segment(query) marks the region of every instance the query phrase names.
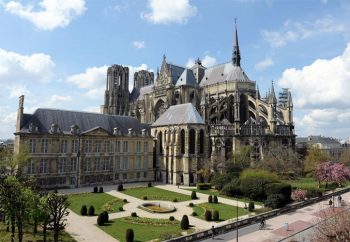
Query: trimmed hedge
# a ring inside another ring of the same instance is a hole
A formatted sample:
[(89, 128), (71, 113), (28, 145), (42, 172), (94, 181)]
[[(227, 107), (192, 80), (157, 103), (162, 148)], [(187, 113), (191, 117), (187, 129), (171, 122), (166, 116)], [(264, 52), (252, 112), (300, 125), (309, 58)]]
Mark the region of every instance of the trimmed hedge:
[(94, 206), (91, 205), (89, 208), (88, 213), (89, 216), (94, 216), (95, 215), (95, 211)]
[(104, 223), (110, 222), (109, 221), (109, 216), (107, 211), (103, 211), (105, 212), (102, 212), (102, 218)]
[(209, 183), (197, 183), (197, 189), (200, 190), (207, 190), (211, 189), (211, 184)]
[(209, 195), (208, 198), (208, 203), (212, 203), (212, 195)]
[(152, 187), (152, 183), (150, 182), (148, 182), (148, 187)]
[(248, 207), (248, 211), (252, 212), (255, 208), (254, 202), (249, 202)]
[(136, 212), (132, 212), (131, 215), (133, 217), (137, 217), (137, 213)]
[(117, 188), (118, 191), (123, 191), (123, 184), (119, 184)]
[(86, 205), (82, 205), (80, 212), (80, 213), (82, 216), (86, 216), (87, 214), (87, 209)]
[(93, 193), (98, 193), (98, 187), (96, 185), (93, 189)]
[(322, 195), (322, 191), (320, 189), (316, 189), (317, 188), (313, 189), (307, 189), (305, 194), (305, 198), (309, 199), (312, 198), (317, 197), (321, 197)]
[(183, 215), (182, 220), (181, 218), (180, 226), (182, 230), (187, 230), (189, 227), (189, 220), (187, 215)]
[(204, 214), (204, 217), (206, 221), (211, 221), (212, 218), (212, 214), (210, 210), (206, 210)]
[(218, 203), (218, 198), (215, 194), (213, 198), (213, 203)]
[(283, 207), (285, 205), (284, 203), (285, 199), (284, 195), (280, 194), (272, 194), (268, 196), (264, 204), (265, 207), (272, 207), (270, 208), (275, 209)]
[(192, 191), (191, 196), (191, 198), (192, 200), (197, 199), (196, 191)]
[(104, 225), (103, 215), (104, 214), (100, 213), (97, 218), (97, 222), (98, 226), (100, 226)]
[(169, 219), (170, 221), (174, 221), (175, 220), (174, 216), (170, 216)]
[(265, 185), (265, 192), (267, 196), (274, 194), (281, 194), (284, 196), (284, 200), (283, 203), (286, 204), (291, 201), (290, 200), (292, 191), (292, 188), (290, 184), (286, 183), (271, 183)]
[(212, 217), (213, 221), (218, 221), (219, 219), (219, 212), (216, 210), (215, 209), (212, 213)]
[(101, 187), (103, 186), (99, 187), (99, 193), (103, 193), (103, 187)]

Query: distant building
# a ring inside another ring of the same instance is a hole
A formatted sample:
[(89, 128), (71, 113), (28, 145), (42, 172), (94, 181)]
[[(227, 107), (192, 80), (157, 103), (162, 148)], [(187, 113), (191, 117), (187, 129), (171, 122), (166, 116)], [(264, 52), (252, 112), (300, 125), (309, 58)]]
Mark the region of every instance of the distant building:
[(24, 95), (20, 97), (15, 136), (15, 153), (24, 145), (29, 148), (30, 158), (28, 164), (20, 168), (25, 173), (36, 178), (40, 186), (49, 188), (64, 187), (77, 187), (105, 183), (111, 183), (145, 181), (154, 181), (153, 156), (153, 140), (149, 132), (149, 125), (141, 124), (136, 118), (124, 116), (50, 109), (38, 109), (32, 114), (23, 114)]

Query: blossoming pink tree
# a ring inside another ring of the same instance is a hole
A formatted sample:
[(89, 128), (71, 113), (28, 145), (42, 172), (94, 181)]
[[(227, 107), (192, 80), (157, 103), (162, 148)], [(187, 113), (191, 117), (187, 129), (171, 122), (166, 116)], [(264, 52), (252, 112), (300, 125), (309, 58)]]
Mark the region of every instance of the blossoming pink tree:
[(303, 201), (305, 198), (306, 193), (305, 191), (298, 188), (299, 189), (296, 189), (292, 192), (291, 197), (293, 200), (298, 201)]
[(316, 167), (315, 172), (315, 177), (316, 179), (319, 183), (319, 188), (321, 183), (321, 182), (325, 182), (327, 188), (328, 183), (333, 182), (337, 183), (339, 186), (344, 182), (350, 179), (350, 169), (343, 164), (342, 163), (324, 162), (323, 163), (319, 163)]

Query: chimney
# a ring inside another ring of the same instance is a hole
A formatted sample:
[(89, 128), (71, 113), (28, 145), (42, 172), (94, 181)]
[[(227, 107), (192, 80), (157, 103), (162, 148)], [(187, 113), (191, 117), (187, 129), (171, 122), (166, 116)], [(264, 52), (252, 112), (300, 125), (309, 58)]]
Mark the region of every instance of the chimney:
[(19, 132), (23, 124), (23, 118), (24, 102), (24, 95), (21, 95), (19, 98), (19, 104), (17, 114), (16, 131), (17, 132)]

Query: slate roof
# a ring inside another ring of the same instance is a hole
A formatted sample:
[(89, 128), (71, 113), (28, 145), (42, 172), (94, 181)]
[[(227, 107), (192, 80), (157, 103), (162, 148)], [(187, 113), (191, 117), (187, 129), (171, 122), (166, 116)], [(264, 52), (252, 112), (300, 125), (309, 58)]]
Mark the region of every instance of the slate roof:
[(205, 123), (200, 115), (197, 111), (193, 104), (189, 103), (184, 103), (186, 104), (181, 104), (172, 106), (168, 109), (151, 125), (152, 127), (159, 126), (171, 125), (184, 124), (205, 124)]
[(321, 143), (319, 144), (328, 145), (337, 145), (341, 146), (341, 143), (337, 140), (333, 138), (329, 137), (317, 136), (310, 136), (306, 137), (297, 137), (296, 139), (296, 143), (301, 143), (316, 144)]
[(180, 66), (168, 63), (167, 63), (169, 71), (170, 69), (171, 71), (171, 75), (173, 82), (174, 86), (176, 83), (176, 82), (184, 71), (185, 69), (185, 68)]
[(178, 79), (175, 86), (190, 86), (195, 87), (197, 86), (197, 82), (193, 73), (193, 71), (186, 68)]
[(227, 81), (230, 82), (238, 81), (241, 82), (251, 82), (251, 81), (244, 71), (240, 66), (235, 66), (230, 62), (228, 63), (227, 63), (211, 67), (205, 70), (205, 73), (200, 83), (200, 86), (205, 86), (218, 83)]
[(139, 98), (140, 93), (139, 89), (134, 87), (130, 95), (130, 101), (134, 101), (137, 100), (138, 96)]
[(122, 134), (127, 134), (130, 127), (137, 133), (135, 134), (140, 134), (142, 129), (148, 129), (150, 125), (146, 124), (142, 124), (135, 118), (127, 116), (110, 115), (95, 113), (72, 111), (65, 110), (47, 109), (38, 109), (31, 115), (26, 113), (24, 117), (24, 124), (20, 131), (22, 133), (29, 133), (29, 124), (31, 123), (35, 124), (38, 128), (38, 133), (49, 133), (52, 124), (57, 124), (62, 133), (66, 134), (70, 134), (70, 130), (72, 125), (77, 125), (79, 128), (81, 133), (98, 128), (101, 128), (112, 134), (115, 127), (118, 127)]

